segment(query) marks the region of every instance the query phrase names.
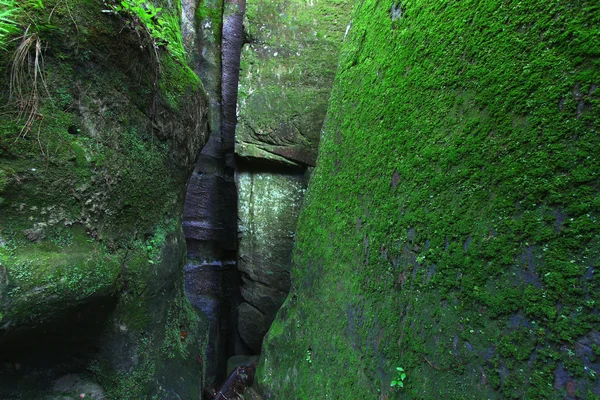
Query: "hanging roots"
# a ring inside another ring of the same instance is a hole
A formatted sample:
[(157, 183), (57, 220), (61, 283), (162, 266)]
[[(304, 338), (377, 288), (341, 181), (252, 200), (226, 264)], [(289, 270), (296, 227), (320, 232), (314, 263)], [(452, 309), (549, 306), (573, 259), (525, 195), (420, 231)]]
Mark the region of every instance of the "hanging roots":
[(28, 26), (21, 38), (21, 42), (15, 52), (11, 68), (10, 81), (10, 98), (16, 105), (19, 111), (19, 118), (23, 118), (25, 121), (18, 138), (24, 138), (32, 129), (35, 122), (44, 118), (39, 112), (40, 98), (40, 88), (46, 86), (43, 76), (43, 62), (41, 42), (36, 33), (30, 34)]

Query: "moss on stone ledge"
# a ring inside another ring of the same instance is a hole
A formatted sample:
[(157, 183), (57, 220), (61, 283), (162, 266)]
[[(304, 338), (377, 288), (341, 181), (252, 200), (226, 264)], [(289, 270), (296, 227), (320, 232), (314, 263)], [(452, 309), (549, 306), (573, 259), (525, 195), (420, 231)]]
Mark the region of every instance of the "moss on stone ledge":
[(246, 42), (242, 50), (240, 79), (238, 99), (239, 121), (236, 131), (236, 154), (243, 158), (263, 160), (272, 163), (296, 166), (314, 165), (321, 131), (337, 63), (339, 51), (350, 14), (351, 2), (324, 0), (318, 0), (308, 3), (296, 0), (273, 2), (260, 0), (248, 3), (244, 21)]

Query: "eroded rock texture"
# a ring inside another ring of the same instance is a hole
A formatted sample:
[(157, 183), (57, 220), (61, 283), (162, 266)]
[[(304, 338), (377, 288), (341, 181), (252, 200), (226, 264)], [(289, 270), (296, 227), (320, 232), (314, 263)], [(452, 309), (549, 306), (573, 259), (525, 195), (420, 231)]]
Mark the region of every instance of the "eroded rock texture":
[[(0, 79), (0, 308), (0, 399), (86, 398), (136, 399), (149, 398), (198, 398), (202, 370), (196, 358), (202, 351), (206, 326), (184, 298), (182, 273), (186, 247), (181, 224), (185, 184), (200, 150), (207, 139), (208, 105), (199, 78), (183, 63), (182, 58), (156, 42), (133, 15), (106, 12), (107, 5), (100, 1), (46, 1), (42, 8), (25, 8), (22, 14), (22, 38), (14, 40), (0, 56), (1, 75), (18, 77), (9, 91), (9, 79)], [(173, 13), (176, 28), (178, 15)]]
[[(599, 235), (600, 71), (599, 9), (597, 2), (498, 1), (367, 1), (358, 1), (342, 51), (317, 163), (298, 224), (291, 292), (265, 339), (256, 378), (267, 398), (416, 399), (597, 398), (600, 394), (598, 284)], [(404, 378), (402, 390), (391, 385)]]
[(240, 169), (237, 174), (240, 246), (239, 251), (239, 268), (242, 273), (242, 296), (244, 301), (239, 309), (238, 330), (242, 339), (253, 352), (259, 353), (263, 337), (289, 290), (289, 277), (295, 226), (306, 183), (306, 170), (315, 163), (321, 127), (323, 123), (344, 32), (348, 23), (351, 5), (345, 2), (319, 0), (309, 2), (292, 0), (278, 2), (260, 1), (248, 2), (245, 20), (245, 42), (242, 52), (235, 151), (240, 163)]

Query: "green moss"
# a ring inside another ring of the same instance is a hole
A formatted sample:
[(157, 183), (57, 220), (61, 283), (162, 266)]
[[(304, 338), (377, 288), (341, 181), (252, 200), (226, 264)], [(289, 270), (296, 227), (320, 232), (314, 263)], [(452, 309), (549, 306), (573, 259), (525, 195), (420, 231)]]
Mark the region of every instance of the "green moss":
[(193, 351), (197, 351), (200, 346), (202, 346), (201, 340), (203, 332), (201, 326), (201, 320), (197, 312), (181, 292), (175, 303), (169, 310), (167, 315), (166, 332), (161, 348), (161, 352), (169, 359), (178, 358), (189, 359), (193, 360), (194, 356)]
[(199, 90), (203, 91), (202, 83), (196, 74), (186, 65), (178, 65), (177, 61), (167, 56), (163, 55), (160, 62), (161, 66), (164, 70), (160, 77), (159, 86), (164, 94), (166, 102), (172, 109), (177, 110), (181, 109), (180, 102), (192, 93), (196, 92)]
[[(215, 3), (211, 1), (205, 1), (203, 0), (198, 3), (196, 10), (195, 16), (197, 24), (203, 24), (208, 20), (216, 29), (222, 25), (222, 13), (223, 15), (222, 7), (223, 7), (222, 3)], [(217, 29), (219, 33), (215, 39), (220, 42), (220, 29)]]
[(0, 206), (1, 206), (4, 201), (4, 199), (1, 195), (2, 195), (5, 189), (8, 184), (8, 180), (9, 172), (5, 169), (0, 169)]
[(114, 375), (103, 376), (103, 366), (98, 366), (91, 369), (101, 377), (101, 380), (107, 382), (107, 395), (112, 399), (134, 400), (140, 398), (152, 398), (153, 382), (153, 377), (156, 372), (156, 359), (152, 356), (154, 344), (150, 338), (145, 337), (140, 340), (140, 344), (137, 350), (136, 355), (140, 357), (140, 362), (131, 371), (121, 372)]
[(107, 296), (116, 290), (121, 268), (118, 258), (107, 253), (106, 249), (96, 243), (82, 232), (83, 228), (78, 227), (67, 232), (69, 244), (62, 246), (50, 241), (7, 249), (2, 249), (2, 264), (5, 268), (7, 277), (6, 292), (8, 305), (4, 305), (4, 318), (14, 320), (30, 319), (43, 321), (46, 314), (61, 308), (70, 307), (91, 296)]
[[(136, 364), (129, 370), (115, 373), (113, 368), (109, 365), (100, 364), (91, 369), (107, 389), (107, 395), (112, 399), (164, 398), (164, 396), (175, 395), (167, 386), (188, 386), (188, 388), (174, 393), (192, 393), (199, 395), (198, 379), (202, 373), (196, 357), (204, 351), (202, 340), (205, 333), (204, 326), (196, 312), (187, 301), (181, 287), (167, 303), (168, 311), (166, 320), (156, 315), (148, 321), (147, 327), (164, 323), (164, 334), (158, 337), (146, 336), (142, 337), (135, 352)], [(147, 313), (153, 312), (147, 309)], [(126, 306), (130, 312), (131, 308)]]
[[(268, 338), (258, 380), (266, 392), (276, 397), (311, 398), (312, 393), (347, 398), (407, 397), (419, 398), (563, 398), (575, 386), (584, 393), (593, 388), (590, 378), (581, 376), (581, 365), (594, 368), (583, 356), (565, 366), (570, 384), (554, 382), (555, 369), (568, 358), (558, 349), (583, 343), (599, 319), (587, 305), (598, 302), (598, 289), (593, 266), (600, 250), (596, 228), (599, 136), (596, 127), (600, 112), (596, 87), (600, 81), (597, 53), (598, 6), (589, 2), (570, 4), (539, 2), (402, 2), (401, 17), (392, 5), (367, 0), (356, 6), (334, 85), (318, 161), (298, 227), (293, 280), (295, 302), (288, 302), (275, 323), (278, 334)], [(393, 392), (389, 386), (396, 366), (402, 366), (409, 376), (404, 392)], [(357, 370), (353, 385), (338, 377)], [(308, 366), (302, 354), (310, 347), (313, 361)], [(540, 354), (542, 348), (556, 355), (551, 362)]]

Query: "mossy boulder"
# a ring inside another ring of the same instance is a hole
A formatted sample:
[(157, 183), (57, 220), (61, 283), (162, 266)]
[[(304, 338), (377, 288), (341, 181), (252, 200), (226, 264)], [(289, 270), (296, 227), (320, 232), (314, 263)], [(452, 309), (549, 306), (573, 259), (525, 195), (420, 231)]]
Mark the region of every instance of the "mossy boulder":
[(245, 44), (242, 51), (238, 100), (239, 118), (236, 134), (236, 155), (250, 160), (297, 166), (314, 165), (321, 131), (338, 60), (339, 49), (349, 20), (351, 2), (324, 0), (316, 0), (310, 4), (303, 1), (289, 0), (277, 3), (261, 0), (248, 3), (245, 18)]
[(38, 5), (24, 4), (20, 24), (27, 27), (0, 55), (0, 104), (2, 111), (0, 124), (0, 339), (2, 373), (0, 398), (41, 398), (53, 390), (55, 380), (66, 374), (81, 374), (104, 387), (107, 398), (124, 399), (191, 397), (198, 395), (202, 371), (196, 357), (202, 352), (203, 323), (185, 301), (182, 278), (185, 249), (181, 221), (185, 185), (201, 148), (207, 140), (207, 101), (201, 82), (176, 53), (172, 54), (134, 14), (117, 14), (102, 1), (48, 1)]
[[(351, 25), (343, 47), (317, 163), (299, 221), (290, 295), (265, 338), (256, 381), (267, 398), (419, 399), (598, 398), (599, 295), (597, 263), (600, 256), (599, 215), (600, 73), (599, 6), (596, 2), (498, 1), (431, 2), (419, 1), (357, 2)], [(406, 371), (402, 389), (392, 383), (399, 380), (397, 366)]]

